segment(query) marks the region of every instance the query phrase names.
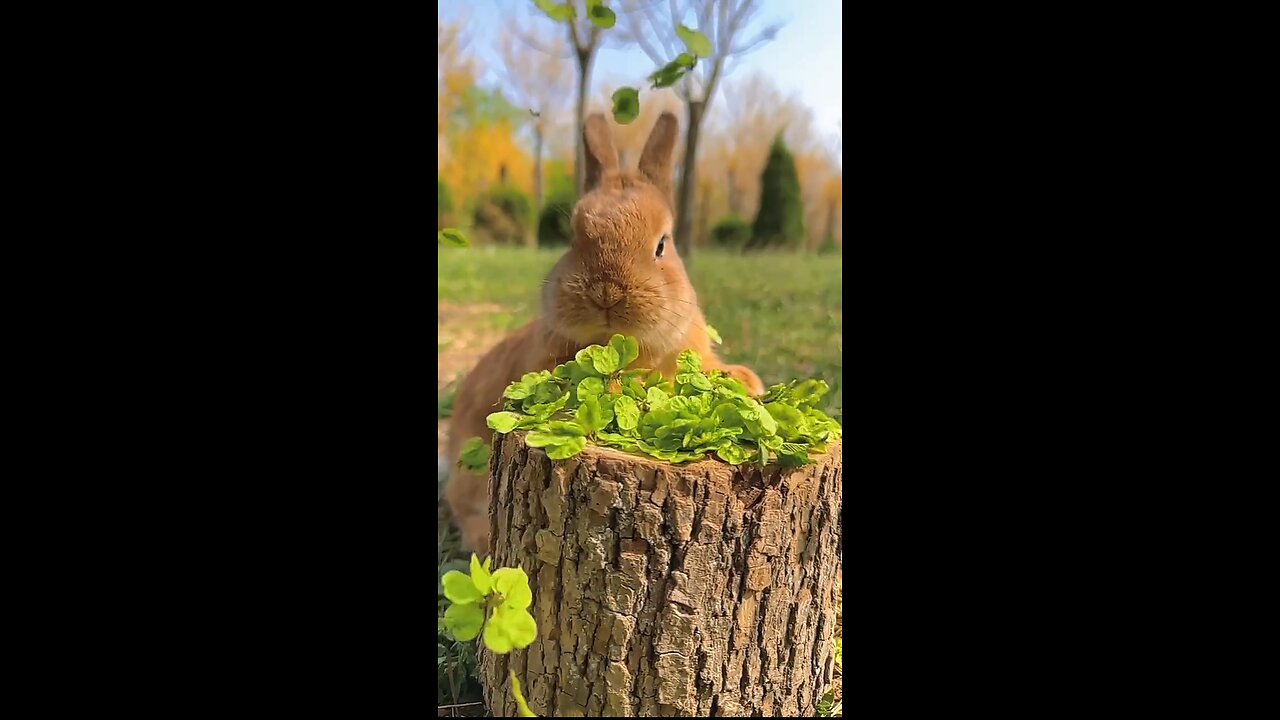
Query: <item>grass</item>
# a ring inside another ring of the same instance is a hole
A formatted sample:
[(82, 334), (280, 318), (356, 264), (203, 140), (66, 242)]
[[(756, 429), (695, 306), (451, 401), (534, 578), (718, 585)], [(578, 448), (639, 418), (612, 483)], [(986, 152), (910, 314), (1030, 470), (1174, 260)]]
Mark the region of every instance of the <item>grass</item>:
[[(753, 368), (767, 385), (799, 378), (822, 378), (831, 386), (825, 410), (838, 420), (842, 420), (842, 279), (840, 257), (772, 253), (743, 256), (702, 249), (688, 270), (708, 323), (716, 327), (725, 342), (718, 350), (723, 359)], [(438, 252), (439, 352), (444, 358), (472, 329), (484, 342), (472, 343), (472, 351), (537, 316), (541, 283), (564, 249), (472, 248), (464, 250), (443, 249)], [(438, 635), (438, 716), (483, 716), (478, 685), (474, 679), (475, 643), (451, 642), (440, 623)], [(456, 530), (448, 527), (442, 496), (439, 500), (442, 533), (438, 540), (438, 576), (463, 560)], [(438, 410), (442, 420), (451, 412), (455, 375), (441, 380)], [(839, 681), (820, 706), (820, 716), (842, 716)], [(461, 359), (473, 364), (478, 355)]]

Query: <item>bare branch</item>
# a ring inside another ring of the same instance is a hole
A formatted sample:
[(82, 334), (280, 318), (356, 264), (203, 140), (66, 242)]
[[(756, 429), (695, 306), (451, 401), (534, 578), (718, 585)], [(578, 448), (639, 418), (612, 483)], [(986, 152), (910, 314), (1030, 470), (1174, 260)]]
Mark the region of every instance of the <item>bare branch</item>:
[(568, 24), (569, 32), (573, 47), (580, 55), (585, 49), (580, 42), (576, 22), (570, 21)]
[(658, 26), (650, 13), (647, 5), (632, 6), (633, 13), (637, 8), (641, 11), (641, 15), (653, 31), (652, 35), (644, 31), (639, 21), (632, 19), (628, 24), (628, 35), (639, 45), (641, 49), (652, 61), (660, 66), (669, 61), (659, 49), (650, 42), (650, 38), (657, 38), (660, 43), (662, 36)]
[(736, 31), (740, 26), (744, 20), (748, 19), (755, 9), (754, 0), (744, 0), (734, 13), (730, 21), (730, 27), (731, 33)]
[(570, 48), (563, 51), (556, 51), (546, 46), (535, 40), (533, 35), (523, 32), (516, 31), (515, 36), (526, 45), (538, 51), (553, 57), (564, 58), (569, 58), (573, 56), (573, 52)]
[(764, 29), (752, 39), (730, 49), (730, 54), (738, 55), (748, 53), (762, 44), (769, 42), (775, 39), (777, 33), (781, 28), (781, 24), (774, 24)]

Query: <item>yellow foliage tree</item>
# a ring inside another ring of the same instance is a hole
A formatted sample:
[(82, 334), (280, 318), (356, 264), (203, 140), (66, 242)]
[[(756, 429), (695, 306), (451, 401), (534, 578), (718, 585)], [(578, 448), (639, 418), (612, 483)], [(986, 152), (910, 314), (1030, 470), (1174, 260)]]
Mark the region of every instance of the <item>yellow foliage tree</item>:
[(506, 120), (493, 123), (458, 129), (449, 136), (450, 151), (441, 168), (441, 173), (446, 179), (454, 196), (456, 204), (470, 208), (478, 197), (502, 182), (505, 174), (505, 182), (527, 194), (532, 192), (533, 162), (529, 154), (520, 144), (513, 129)]

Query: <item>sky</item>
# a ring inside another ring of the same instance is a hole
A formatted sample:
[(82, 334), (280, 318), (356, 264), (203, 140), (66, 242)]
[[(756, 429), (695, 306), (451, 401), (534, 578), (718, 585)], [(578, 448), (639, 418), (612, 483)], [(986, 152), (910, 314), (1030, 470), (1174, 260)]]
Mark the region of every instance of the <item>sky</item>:
[[(727, 79), (733, 81), (758, 71), (770, 77), (784, 94), (796, 93), (814, 112), (816, 125), (829, 146), (836, 147), (842, 118), (842, 14), (840, 0), (760, 0), (761, 7), (749, 31), (749, 36), (772, 22), (782, 22), (783, 26), (773, 41), (763, 45), (741, 59)], [(537, 22), (545, 30), (552, 22), (534, 8), (530, 0), (439, 0), (439, 18), (450, 21), (467, 17), (467, 34), (471, 39), (471, 46), (484, 62), (488, 82), (496, 81), (495, 68), (500, 66), (496, 45), (500, 27), (513, 14), (523, 22)], [(605, 78), (626, 77), (643, 78), (655, 69), (652, 62), (640, 49), (633, 46), (626, 49), (602, 48), (596, 60), (593, 89)], [(722, 83), (713, 104), (721, 102)]]

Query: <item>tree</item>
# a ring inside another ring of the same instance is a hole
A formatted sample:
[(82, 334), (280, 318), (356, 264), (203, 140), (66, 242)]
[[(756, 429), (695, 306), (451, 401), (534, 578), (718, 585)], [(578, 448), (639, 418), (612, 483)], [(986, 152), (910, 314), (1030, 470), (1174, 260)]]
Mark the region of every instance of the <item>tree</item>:
[[(596, 54), (601, 45), (603, 29), (591, 22), (587, 0), (569, 0), (562, 4), (571, 7), (574, 15), (565, 21), (548, 13), (558, 24), (562, 22), (567, 26), (566, 30), (569, 43), (568, 54), (575, 58), (577, 73), (575, 116), (575, 191), (578, 196), (583, 195), (585, 179), (585, 149), (582, 142), (591, 74)], [(546, 46), (529, 36), (521, 36), (524, 41), (547, 54), (564, 56), (554, 49)], [(542, 4), (535, 1), (535, 5)]]
[(690, 262), (692, 254), (693, 223), (692, 210), (694, 190), (698, 187), (696, 172), (698, 142), (702, 124), (721, 78), (732, 69), (727, 62), (753, 50), (774, 37), (780, 26), (771, 24), (747, 40), (743, 38), (759, 7), (758, 0), (670, 0), (668, 14), (664, 18), (647, 0), (632, 0), (626, 19), (627, 35), (661, 68), (676, 59), (685, 49), (677, 31), (692, 14), (697, 28), (711, 41), (712, 52), (674, 86), (686, 106), (686, 131), (684, 156), (676, 202), (676, 240), (684, 244), (681, 251), (686, 264)]
[(506, 181), (526, 193), (530, 192), (533, 178), (532, 159), (516, 137), (516, 126), (527, 113), (511, 106), (500, 92), (473, 87), (468, 90), (457, 104), (447, 135), (450, 151), (442, 164), (440, 174), (448, 181), (455, 210), (464, 217), (473, 217), (476, 203), (490, 190)]
[(804, 208), (794, 159), (779, 134), (775, 139), (761, 179), (761, 192), (759, 210), (753, 227), (752, 238), (749, 248), (756, 249), (772, 245), (804, 244)]
[(566, 61), (567, 45), (562, 38), (539, 39), (539, 45), (548, 48), (548, 53), (539, 52), (535, 46), (521, 40), (517, 24), (509, 27), (500, 40), (500, 51), (505, 67), (505, 74), (513, 105), (529, 110), (526, 121), (534, 135), (534, 204), (539, 211), (544, 205), (544, 180), (543, 161), (546, 135), (565, 108), (564, 98), (568, 96), (573, 83), (572, 72)]
[(479, 69), (474, 59), (466, 54), (466, 41), (461, 34), (462, 22), (447, 24), (438, 20), (438, 137), (445, 133), (450, 120), (468, 89), (474, 86)]

